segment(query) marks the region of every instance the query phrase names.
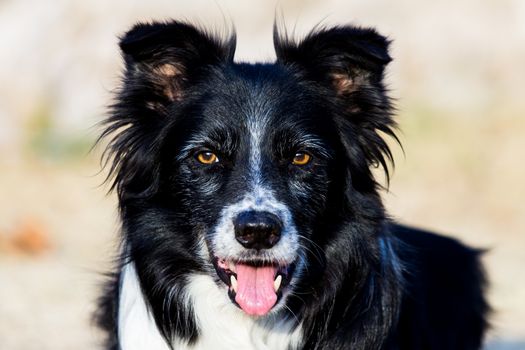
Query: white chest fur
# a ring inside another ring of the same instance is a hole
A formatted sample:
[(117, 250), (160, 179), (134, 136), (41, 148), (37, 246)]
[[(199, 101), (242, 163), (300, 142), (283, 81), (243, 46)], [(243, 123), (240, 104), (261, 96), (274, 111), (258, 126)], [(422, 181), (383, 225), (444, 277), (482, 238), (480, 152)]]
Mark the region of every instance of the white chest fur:
[(157, 328), (154, 320), (146, 305), (140, 286), (137, 274), (133, 263), (129, 263), (122, 268), (121, 283), (119, 298), (118, 329), (120, 346), (121, 350), (141, 350), (145, 349), (156, 350), (170, 350)]
[[(292, 330), (292, 323), (277, 319), (256, 319), (245, 314), (233, 305), (224, 291), (219, 289), (210, 276), (204, 275), (193, 275), (188, 286), (188, 298), (187, 302), (192, 304), (200, 331), (197, 343), (190, 346), (184, 342), (176, 341), (173, 345), (174, 350), (205, 350), (209, 349), (220, 350), (232, 349), (261, 350), (285, 350), (298, 348), (301, 342), (302, 331), (300, 326)], [(122, 350), (170, 350), (160, 334), (148, 309), (141, 291), (134, 265), (130, 263), (123, 268), (122, 275), (122, 287), (119, 304), (119, 339)]]

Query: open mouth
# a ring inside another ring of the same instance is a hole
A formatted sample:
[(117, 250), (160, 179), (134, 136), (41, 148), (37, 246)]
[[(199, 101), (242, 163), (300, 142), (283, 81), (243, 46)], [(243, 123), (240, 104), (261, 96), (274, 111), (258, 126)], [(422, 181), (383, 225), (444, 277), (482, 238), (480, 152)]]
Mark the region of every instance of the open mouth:
[(277, 264), (270, 264), (258, 262), (240, 262), (230, 261), (216, 257), (213, 260), (213, 264), (221, 280), (229, 287), (228, 294), (231, 300), (245, 312), (250, 315), (261, 316), (266, 315), (278, 302), (282, 296), (282, 293), (289, 283), (295, 267), (294, 264), (284, 266)]

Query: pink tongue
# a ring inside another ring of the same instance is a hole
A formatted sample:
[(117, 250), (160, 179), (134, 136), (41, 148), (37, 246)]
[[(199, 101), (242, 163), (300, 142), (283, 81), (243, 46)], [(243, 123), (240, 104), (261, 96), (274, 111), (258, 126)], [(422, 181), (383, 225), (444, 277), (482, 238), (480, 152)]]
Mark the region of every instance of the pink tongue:
[(277, 271), (277, 267), (265, 266), (267, 267), (257, 267), (241, 264), (236, 264), (237, 284), (237, 291), (235, 300), (238, 304), (247, 314), (260, 316), (267, 314), (277, 301), (277, 296), (274, 290), (274, 280)]

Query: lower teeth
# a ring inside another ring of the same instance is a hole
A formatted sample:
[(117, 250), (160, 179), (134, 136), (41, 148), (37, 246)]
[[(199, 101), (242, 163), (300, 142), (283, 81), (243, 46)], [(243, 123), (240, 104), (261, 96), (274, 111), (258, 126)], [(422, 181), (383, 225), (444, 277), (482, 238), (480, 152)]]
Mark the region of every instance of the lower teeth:
[(230, 282), (232, 287), (235, 292), (237, 291), (237, 282), (236, 278), (232, 275), (230, 277)]
[(282, 276), (280, 275), (278, 275), (274, 281), (274, 291), (275, 289), (276, 293), (279, 288), (281, 284), (282, 280)]

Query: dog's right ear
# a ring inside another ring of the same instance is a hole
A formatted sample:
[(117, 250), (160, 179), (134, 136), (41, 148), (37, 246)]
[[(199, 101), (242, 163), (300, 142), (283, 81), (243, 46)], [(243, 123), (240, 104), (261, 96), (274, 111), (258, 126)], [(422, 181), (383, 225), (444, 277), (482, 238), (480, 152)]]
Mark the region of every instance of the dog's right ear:
[(128, 85), (136, 83), (140, 86), (147, 86), (154, 95), (153, 101), (147, 101), (149, 107), (161, 111), (168, 103), (182, 100), (184, 96), (184, 90), (194, 81), (204, 74), (207, 67), (232, 61), (235, 51), (235, 35), (231, 35), (227, 40), (223, 41), (191, 25), (179, 22), (164, 23), (137, 24), (121, 38), (120, 45), (126, 64), (126, 82)]
[(99, 140), (110, 138), (103, 159), (103, 165), (110, 165), (108, 179), (114, 178), (111, 189), (116, 188), (122, 205), (123, 199), (150, 196), (158, 188), (159, 178), (159, 150), (162, 139), (162, 128), (169, 123), (170, 113), (183, 103), (191, 86), (206, 78), (212, 67), (227, 64), (233, 60), (236, 39), (234, 34), (223, 40), (191, 25), (174, 21), (166, 23), (137, 24), (121, 38), (120, 45), (126, 65), (122, 83), (118, 92), (109, 117), (103, 122), (104, 128)]

